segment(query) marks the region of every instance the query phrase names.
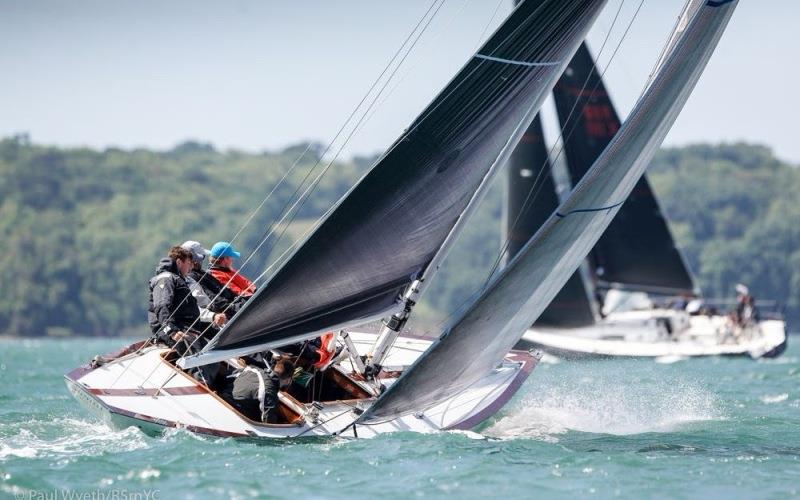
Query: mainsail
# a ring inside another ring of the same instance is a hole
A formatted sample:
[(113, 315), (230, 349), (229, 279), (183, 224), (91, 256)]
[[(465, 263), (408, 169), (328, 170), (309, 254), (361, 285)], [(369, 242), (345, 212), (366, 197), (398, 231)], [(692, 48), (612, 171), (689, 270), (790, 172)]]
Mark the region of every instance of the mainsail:
[(736, 0), (708, 1), (694, 13), (686, 28), (666, 55), (656, 74), (621, 129), (568, 198), (462, 316), (453, 323), (424, 355), (417, 360), (358, 420), (366, 424), (425, 409), (456, 394), (475, 383), (493, 369), (540, 314), (595, 244), (638, 181), (685, 103), (715, 47), (736, 5)]
[(466, 208), (517, 141), (582, 40), (605, 0), (528, 0), (519, 5), (438, 96), (355, 187), (350, 190), (308, 238), (198, 357), (181, 360), (186, 367), (222, 359), (235, 353), (258, 350), (316, 336), (318, 332), (350, 325), (387, 314), (397, 309), (399, 296), (412, 281), (428, 272), (427, 267), (440, 252)]
[[(676, 246), (660, 207), (647, 179), (644, 175), (638, 183), (590, 254), (588, 260), (599, 285), (666, 293), (693, 292), (695, 285), (682, 255)], [(576, 53), (565, 72), (560, 78), (553, 91), (557, 111), (564, 135), (564, 148), (571, 184), (577, 185), (620, 128), (620, 121), (587, 47), (583, 44)]]

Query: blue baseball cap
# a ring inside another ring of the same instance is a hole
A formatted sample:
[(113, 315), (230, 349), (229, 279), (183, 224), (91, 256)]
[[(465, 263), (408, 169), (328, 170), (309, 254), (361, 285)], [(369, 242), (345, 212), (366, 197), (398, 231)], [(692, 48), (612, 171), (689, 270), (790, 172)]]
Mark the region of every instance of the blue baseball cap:
[(211, 249), (210, 253), (212, 257), (216, 258), (225, 257), (229, 257), (238, 258), (242, 255), (237, 251), (234, 248), (229, 242), (221, 241), (214, 244)]

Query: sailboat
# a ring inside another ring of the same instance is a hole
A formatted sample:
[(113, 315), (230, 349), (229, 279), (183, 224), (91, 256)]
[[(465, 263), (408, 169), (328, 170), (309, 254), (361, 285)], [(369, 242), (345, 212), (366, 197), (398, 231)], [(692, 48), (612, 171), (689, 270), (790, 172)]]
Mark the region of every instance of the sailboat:
[[(326, 215), (319, 225), (220, 332), (197, 354), (179, 358), (167, 348), (145, 342), (127, 347), (115, 360), (97, 368), (82, 366), (65, 375), (68, 386), (77, 399), (115, 425), (133, 425), (152, 432), (175, 426), (202, 434), (253, 439), (335, 435), (361, 438), (402, 430), (423, 432), (471, 428), (493, 415), (513, 395), (536, 364), (537, 356), (512, 348), (580, 264), (632, 190), (698, 80), (735, 7), (737, 0), (692, 2), (685, 26), (673, 37), (653, 79), (624, 126), (573, 191), (512, 260), (434, 341), (399, 335), (453, 241), (581, 43), (605, 0), (528, 0), (518, 6), (425, 111), (371, 169)], [(327, 370), (315, 374), (312, 394), (293, 386), (279, 394), (282, 422), (270, 424), (253, 421), (235, 410), (212, 389), (191, 378), (184, 370), (212, 363), (230, 363), (238, 356), (274, 349), (333, 330), (344, 348)], [(378, 335), (358, 331), (357, 326), (377, 317), (386, 318)]]
[[(677, 357), (717, 355), (745, 355), (753, 358), (778, 356), (786, 344), (785, 323), (779, 313), (762, 313), (762, 319), (741, 329), (726, 315), (708, 307), (704, 312), (696, 307), (702, 300), (700, 291), (685, 258), (676, 244), (663, 211), (645, 174), (639, 181), (613, 221), (580, 267), (524, 336), (520, 346), (538, 348), (552, 354), (565, 356), (597, 355), (606, 356)], [(568, 186), (578, 183), (621, 127), (619, 118), (588, 48), (583, 43), (554, 88), (553, 95), (558, 119), (561, 125)], [(507, 203), (504, 216), (508, 258), (515, 254), (559, 203), (554, 171), (545, 142), (540, 119), (537, 115), (510, 159), (507, 174)]]

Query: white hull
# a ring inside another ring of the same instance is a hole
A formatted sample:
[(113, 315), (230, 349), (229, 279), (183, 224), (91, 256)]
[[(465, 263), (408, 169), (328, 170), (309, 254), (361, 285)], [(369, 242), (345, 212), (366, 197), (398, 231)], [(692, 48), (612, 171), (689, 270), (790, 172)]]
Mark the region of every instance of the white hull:
[(531, 328), (522, 338), (523, 346), (535, 346), (555, 355), (578, 356), (584, 355), (603, 356), (671, 358), (725, 355), (741, 355), (756, 358), (777, 356), (784, 350), (786, 342), (785, 323), (779, 320), (765, 320), (740, 332), (733, 329), (725, 316), (691, 316), (681, 311), (655, 309), (611, 314), (601, 322), (587, 327), (567, 329), (547, 328)]
[[(420, 414), (408, 415), (386, 422), (372, 425), (352, 425), (362, 411), (374, 402), (374, 397), (324, 402), (320, 405), (304, 404), (283, 392), (279, 395), (284, 415), (289, 415), (294, 423), (266, 424), (248, 419), (213, 392), (163, 359), (166, 347), (151, 346), (95, 369), (85, 366), (72, 371), (66, 377), (68, 387), (79, 401), (111, 425), (117, 427), (136, 426), (149, 433), (159, 432), (167, 428), (183, 428), (204, 435), (244, 438), (284, 438), (337, 435), (371, 437), (382, 433), (400, 431), (429, 432), (451, 429), (469, 429), (496, 413), (513, 395), (534, 367), (538, 359), (526, 352), (511, 351), (500, 366), (465, 391)], [(431, 343), (428, 339), (400, 338), (384, 364), (401, 370), (414, 361)], [(372, 334), (350, 334), (360, 352), (365, 352), (375, 339)], [(349, 361), (345, 360), (329, 369), (342, 374), (350, 374)], [(392, 384), (394, 377), (380, 380), (386, 385)], [(353, 383), (368, 388), (365, 382), (349, 379)]]

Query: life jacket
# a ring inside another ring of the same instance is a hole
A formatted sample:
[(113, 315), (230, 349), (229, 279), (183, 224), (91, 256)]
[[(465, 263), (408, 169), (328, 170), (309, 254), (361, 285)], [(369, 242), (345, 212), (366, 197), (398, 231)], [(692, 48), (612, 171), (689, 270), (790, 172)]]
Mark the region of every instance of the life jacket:
[(211, 275), (224, 286), (227, 284), (227, 289), (228, 289), (241, 296), (249, 296), (256, 292), (256, 286), (248, 279), (241, 274), (237, 274), (236, 269), (216, 266), (211, 266), (210, 271)]
[(321, 369), (327, 366), (335, 354), (336, 350), (336, 334), (333, 332), (328, 332), (320, 337), (321, 345), (318, 349), (318, 352), (320, 357), (319, 361), (314, 364), (314, 368)]

